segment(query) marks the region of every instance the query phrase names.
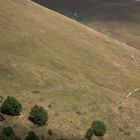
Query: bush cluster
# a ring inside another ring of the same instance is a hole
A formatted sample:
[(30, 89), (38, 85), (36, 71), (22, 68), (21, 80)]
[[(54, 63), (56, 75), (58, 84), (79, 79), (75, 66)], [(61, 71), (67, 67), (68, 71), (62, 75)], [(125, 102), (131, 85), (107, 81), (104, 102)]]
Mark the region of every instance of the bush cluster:
[[(21, 104), (16, 98), (8, 96), (6, 100), (4, 102), (1, 107), (1, 112), (4, 114), (16, 116), (16, 115), (20, 115), (20, 113), (22, 110), (22, 106)], [(31, 120), (34, 124), (41, 125), (45, 125), (48, 120), (48, 114), (47, 109), (46, 111), (43, 107), (36, 105), (33, 107), (32, 108), (29, 116), (29, 120)]]
[[(20, 115), (20, 113), (22, 110), (22, 106), (21, 104), (16, 98), (8, 96), (7, 98), (2, 105), (0, 109), (1, 109), (0, 111), (4, 114), (16, 116), (16, 115)], [(47, 109), (46, 111), (43, 107), (36, 105), (32, 107), (29, 116), (29, 120), (35, 124), (41, 126), (46, 124), (48, 120), (48, 114)], [(90, 128), (86, 131), (85, 138), (91, 140), (93, 136), (94, 135), (98, 137), (101, 137), (105, 135), (106, 131), (106, 126), (104, 122), (102, 121), (96, 120), (95, 122), (94, 120)], [(16, 136), (12, 128), (10, 127), (5, 127), (7, 128), (3, 128), (0, 133), (0, 140), (21, 140), (20, 138)], [(25, 139), (26, 140), (39, 140), (39, 137), (32, 131), (30, 131)], [(48, 130), (48, 135), (53, 135), (53, 131), (52, 130)], [(64, 139), (62, 140), (67, 140), (68, 139)], [(61, 140), (63, 139), (59, 139)]]
[[(0, 111), (4, 114), (16, 116), (21, 114), (20, 113), (22, 110), (22, 106), (21, 104), (16, 98), (8, 96), (7, 98), (2, 105), (0, 109)], [(33, 123), (40, 125), (45, 125), (48, 120), (48, 116), (47, 109), (46, 111), (43, 107), (35, 105), (36, 106), (32, 107), (29, 118)], [(7, 128), (3, 128), (0, 133), (0, 140), (21, 140), (20, 138), (16, 136), (12, 128), (10, 127), (5, 127)], [(32, 131), (30, 131), (25, 139), (26, 140), (39, 140), (39, 137)]]
[(90, 140), (92, 139), (93, 135), (94, 135), (98, 137), (100, 137), (104, 136), (104, 135), (106, 131), (106, 126), (104, 122), (102, 121), (96, 120), (95, 122), (94, 120), (90, 128), (86, 131), (85, 138), (89, 139)]

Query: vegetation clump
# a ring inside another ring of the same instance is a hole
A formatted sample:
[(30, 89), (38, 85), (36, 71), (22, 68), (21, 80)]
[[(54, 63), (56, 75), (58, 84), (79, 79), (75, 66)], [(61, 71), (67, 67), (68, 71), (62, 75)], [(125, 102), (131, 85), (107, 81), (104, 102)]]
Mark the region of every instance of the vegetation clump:
[(94, 135), (98, 137), (103, 136), (104, 136), (104, 135), (106, 131), (106, 126), (104, 122), (102, 121), (96, 120), (98, 121), (93, 121), (92, 126), (91, 126), (93, 129)]
[(39, 140), (39, 136), (38, 136), (32, 131), (30, 131), (25, 139), (26, 140)]
[(52, 136), (53, 134), (53, 132), (50, 128), (48, 131), (48, 135)]
[(47, 109), (46, 111), (43, 107), (36, 105), (33, 107), (32, 108), (29, 116), (29, 120), (30, 120), (35, 124), (40, 125), (38, 126), (45, 125), (47, 123), (48, 119), (48, 114)]
[(4, 114), (16, 116), (16, 115), (20, 115), (20, 113), (22, 110), (22, 105), (21, 104), (16, 98), (8, 96), (6, 100), (4, 102), (1, 107), (1, 112)]
[(88, 129), (87, 130), (85, 136), (86, 139), (91, 140), (93, 136), (94, 135), (98, 137), (100, 137), (104, 136), (104, 135), (106, 131), (106, 126), (104, 122), (102, 121), (96, 120), (95, 122), (94, 120), (90, 128)]
[(86, 139), (91, 140), (91, 138), (92, 138), (94, 134), (93, 129), (93, 127), (89, 127), (91, 128), (87, 129), (85, 137)]
[(2, 129), (0, 133), (0, 140), (21, 140), (21, 138), (17, 137), (14, 132), (12, 128), (13, 127), (6, 127)]
[(6, 127), (2, 129), (1, 134), (2, 134), (8, 137), (16, 134), (14, 132), (12, 128), (13, 127), (8, 126), (10, 127)]

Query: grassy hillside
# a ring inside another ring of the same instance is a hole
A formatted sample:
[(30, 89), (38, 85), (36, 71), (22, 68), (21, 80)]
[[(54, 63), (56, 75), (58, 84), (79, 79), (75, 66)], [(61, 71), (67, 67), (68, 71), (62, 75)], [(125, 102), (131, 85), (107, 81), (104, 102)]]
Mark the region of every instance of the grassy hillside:
[[(139, 90), (137, 90), (128, 98), (124, 101), (124, 98), (132, 91), (140, 87), (140, 52), (137, 50), (116, 41), (70, 19), (52, 11), (42, 7), (28, 0), (0, 0), (0, 83), (0, 96), (5, 98), (9, 95), (14, 96), (23, 103), (24, 109), (22, 116), (13, 118), (7, 117), (8, 122), (15, 127), (17, 134), (24, 137), (28, 130), (33, 129), (41, 136), (47, 136), (47, 129), (51, 129), (55, 132), (54, 137), (57, 139), (62, 136), (74, 140), (82, 137), (84, 132), (89, 126), (93, 120), (98, 119), (105, 120), (107, 124), (107, 133), (104, 139), (111, 140), (121, 140), (125, 139), (130, 140), (138, 140), (140, 136), (139, 132), (140, 114), (139, 110), (140, 106)], [(41, 105), (48, 109), (49, 115), (49, 122), (48, 126), (37, 128), (27, 121), (27, 119), (30, 108), (35, 104)], [(118, 111), (115, 110), (120, 102), (123, 102), (120, 106)], [(51, 105), (51, 108), (47, 107)]]
[(54, 10), (72, 18), (74, 18), (73, 14), (75, 13), (75, 12), (79, 14), (79, 18), (75, 18), (77, 20), (92, 28), (104, 33), (119, 40), (120, 41), (130, 45), (138, 49), (140, 49), (140, 1), (134, 0), (32, 0), (44, 6)]

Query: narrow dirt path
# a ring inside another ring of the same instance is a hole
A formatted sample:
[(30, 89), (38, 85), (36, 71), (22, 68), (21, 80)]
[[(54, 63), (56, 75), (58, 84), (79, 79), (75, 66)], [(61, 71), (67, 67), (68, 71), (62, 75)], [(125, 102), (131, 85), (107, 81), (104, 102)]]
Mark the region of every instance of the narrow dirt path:
[(129, 98), (134, 94), (139, 91), (140, 91), (140, 88), (137, 88), (127, 94), (122, 100), (123, 101), (118, 102), (116, 106), (115, 105), (115, 110), (113, 111), (109, 114), (108, 115), (106, 119), (104, 120), (106, 123), (114, 116), (115, 116), (119, 113), (119, 109), (124, 102), (126, 102), (128, 98)]
[(138, 91), (140, 90), (140, 88), (136, 88), (136, 89), (128, 93), (123, 100), (116, 105), (116, 107), (115, 112), (118, 113), (119, 109), (119, 108), (123, 103), (127, 101), (127, 99)]
[(131, 46), (129, 46), (125, 43), (123, 43), (123, 44), (128, 51), (129, 55), (135, 63), (137, 67), (138, 66), (139, 68), (140, 64), (139, 62), (138, 62), (136, 57), (133, 52), (131, 52), (129, 48)]

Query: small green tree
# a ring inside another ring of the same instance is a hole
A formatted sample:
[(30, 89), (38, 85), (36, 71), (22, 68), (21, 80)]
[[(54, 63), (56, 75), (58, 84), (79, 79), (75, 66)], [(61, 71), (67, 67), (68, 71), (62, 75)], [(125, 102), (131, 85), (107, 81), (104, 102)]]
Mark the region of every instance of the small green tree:
[(25, 139), (26, 140), (39, 140), (39, 136), (38, 136), (32, 131), (30, 131)]
[(15, 115), (13, 116), (19, 115), (22, 110), (22, 106), (19, 101), (15, 98), (14, 97), (10, 97), (8, 96), (6, 100), (4, 102), (1, 107), (1, 112), (4, 114), (11, 115)]
[(104, 136), (104, 135), (106, 131), (106, 126), (104, 122), (102, 121), (96, 120), (95, 122), (94, 120), (91, 127), (93, 128), (94, 135), (100, 137), (100, 136)]
[(46, 111), (43, 107), (36, 105), (33, 107), (32, 107), (29, 117), (29, 121), (30, 119), (33, 123), (42, 126), (40, 125), (45, 125), (47, 123), (48, 119), (48, 114), (47, 109)]

